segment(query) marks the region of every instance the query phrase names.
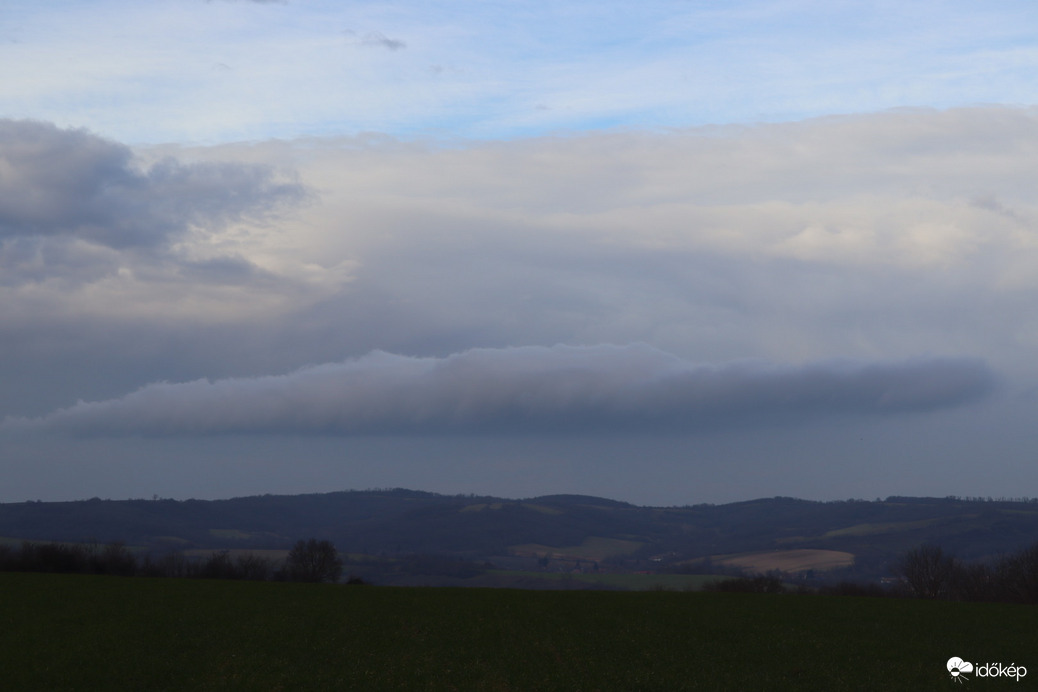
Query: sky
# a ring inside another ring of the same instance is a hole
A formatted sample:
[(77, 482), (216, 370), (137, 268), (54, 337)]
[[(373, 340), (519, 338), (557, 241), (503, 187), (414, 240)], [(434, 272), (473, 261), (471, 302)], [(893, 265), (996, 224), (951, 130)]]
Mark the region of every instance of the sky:
[(781, 495), (826, 500), (904, 495), (1038, 497), (1038, 202), (1038, 7), (1031, 0), (879, 2), (792, 0), (598, 2), (210, 0), (8, 1), (0, 11), (0, 501), (154, 497), (199, 498), (395, 487), (515, 497), (577, 492), (650, 505), (718, 503)]

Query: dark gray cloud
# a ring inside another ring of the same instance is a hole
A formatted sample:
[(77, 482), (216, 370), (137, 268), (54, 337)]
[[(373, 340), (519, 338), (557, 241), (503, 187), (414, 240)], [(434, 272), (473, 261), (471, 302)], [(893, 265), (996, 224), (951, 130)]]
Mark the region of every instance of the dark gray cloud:
[(210, 162), (186, 165), (170, 157), (146, 168), (140, 166), (129, 148), (82, 130), (63, 130), (49, 123), (0, 119), (0, 241), (23, 238), (73, 238), (109, 248), (158, 247), (193, 227), (213, 228), (244, 219), (261, 219), (286, 203), (296, 203), (305, 197), (305, 190), (295, 181), (283, 179), (270, 167), (251, 164)]
[(646, 345), (618, 346), (473, 349), (443, 358), (417, 358), (374, 352), (355, 360), (307, 367), (285, 375), (153, 384), (114, 400), (78, 404), (36, 419), (8, 419), (3, 426), (9, 430), (32, 429), (90, 435), (195, 435), (255, 433), (323, 434), (444, 433), (556, 433), (701, 429), (705, 427), (796, 422), (842, 414), (875, 415), (948, 408), (980, 398), (991, 390), (995, 379), (983, 361), (959, 358), (920, 358), (897, 362), (832, 360), (800, 365), (782, 365), (761, 361), (740, 361), (718, 364), (692, 363)]

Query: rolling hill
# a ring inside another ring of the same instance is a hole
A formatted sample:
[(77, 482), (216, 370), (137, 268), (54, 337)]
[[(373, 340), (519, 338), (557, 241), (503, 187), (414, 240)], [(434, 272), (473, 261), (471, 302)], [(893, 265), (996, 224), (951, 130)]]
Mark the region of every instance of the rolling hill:
[(883, 500), (819, 502), (780, 497), (727, 504), (674, 507), (642, 507), (608, 499), (576, 495), (555, 495), (519, 500), (479, 496), (449, 496), (411, 490), (393, 489), (285, 496), (269, 495), (219, 500), (89, 500), (70, 502), (0, 503), (0, 541), (121, 542), (138, 549), (156, 552), (223, 550), (284, 550), (301, 537), (328, 539), (356, 561), (398, 560), (404, 556), (435, 556), (511, 569), (630, 572), (698, 572), (740, 568), (750, 571), (777, 569), (791, 573), (833, 570), (853, 577), (874, 578), (888, 574), (891, 561), (901, 552), (924, 543), (938, 544), (965, 560), (987, 560), (1038, 541), (1038, 501), (892, 497)]

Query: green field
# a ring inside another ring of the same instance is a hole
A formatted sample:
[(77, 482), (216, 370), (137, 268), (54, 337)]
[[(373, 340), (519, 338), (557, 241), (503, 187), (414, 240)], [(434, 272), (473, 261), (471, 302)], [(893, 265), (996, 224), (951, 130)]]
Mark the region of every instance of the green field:
[[(713, 690), (947, 690), (952, 683), (944, 668), (948, 657), (1028, 666), (1031, 683), (1038, 677), (1038, 632), (1035, 608), (1013, 605), (810, 596), (664, 592), (570, 592), (473, 589), (414, 589), (273, 583), (0, 573), (0, 673), (4, 690)], [(1016, 682), (972, 678), (972, 689), (986, 689)]]

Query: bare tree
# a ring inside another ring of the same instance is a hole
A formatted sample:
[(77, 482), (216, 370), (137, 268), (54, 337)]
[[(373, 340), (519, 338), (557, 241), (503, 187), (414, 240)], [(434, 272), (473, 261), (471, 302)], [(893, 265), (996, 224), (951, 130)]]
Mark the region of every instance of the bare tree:
[(319, 582), (337, 582), (342, 572), (343, 562), (339, 557), (334, 545), (329, 541), (313, 539), (298, 541), (289, 553), (285, 561), (285, 574), (288, 579), (294, 581)]
[(902, 556), (895, 568), (895, 572), (904, 579), (913, 595), (920, 598), (936, 599), (948, 596), (956, 570), (956, 561), (952, 556), (946, 554), (939, 546), (923, 545), (909, 551)]

